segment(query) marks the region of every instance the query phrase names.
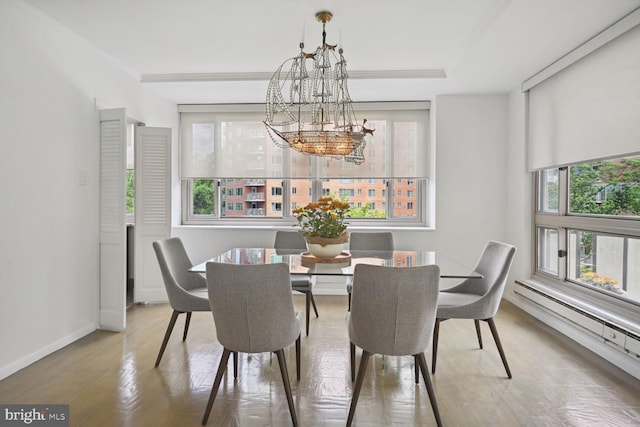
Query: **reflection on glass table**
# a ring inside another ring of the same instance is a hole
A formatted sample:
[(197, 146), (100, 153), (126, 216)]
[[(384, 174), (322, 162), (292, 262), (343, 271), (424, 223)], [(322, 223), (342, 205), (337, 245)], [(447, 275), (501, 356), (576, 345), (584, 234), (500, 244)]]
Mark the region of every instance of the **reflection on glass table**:
[(249, 265), (254, 264), (261, 264), (284, 263), (288, 265), (292, 275), (352, 276), (356, 264), (364, 264), (400, 267), (409, 267), (438, 264), (441, 272), (440, 277), (460, 279), (471, 278), (482, 278), (482, 275), (472, 269), (446, 256), (434, 251), (405, 251), (401, 250), (387, 251), (346, 251), (335, 259), (320, 260), (311, 258), (297, 250), (292, 250), (268, 248), (233, 248), (224, 253), (192, 267), (191, 272), (206, 273), (206, 262), (214, 262)]

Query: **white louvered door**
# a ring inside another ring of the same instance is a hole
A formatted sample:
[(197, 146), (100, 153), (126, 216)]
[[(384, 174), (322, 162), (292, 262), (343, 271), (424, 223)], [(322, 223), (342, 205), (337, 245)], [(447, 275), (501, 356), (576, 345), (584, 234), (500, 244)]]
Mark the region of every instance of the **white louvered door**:
[(125, 109), (100, 110), (100, 230), (99, 243), (100, 247), (99, 300), (99, 324), (100, 328), (112, 330), (123, 330), (126, 325), (126, 182), (126, 113)]
[(171, 129), (165, 128), (137, 127), (135, 138), (135, 195), (134, 280), (134, 302), (147, 302), (166, 301), (167, 297), (156, 256), (152, 246), (152, 241), (169, 238), (171, 230), (170, 199), (171, 167)]

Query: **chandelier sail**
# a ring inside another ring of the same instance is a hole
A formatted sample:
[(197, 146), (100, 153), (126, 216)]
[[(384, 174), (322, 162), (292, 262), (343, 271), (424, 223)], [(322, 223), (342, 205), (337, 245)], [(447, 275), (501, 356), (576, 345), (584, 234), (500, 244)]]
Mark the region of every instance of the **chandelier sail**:
[[(267, 90), (265, 126), (274, 143), (281, 148), (290, 147), (304, 154), (339, 158), (343, 158), (348, 162), (362, 165), (364, 161), (365, 135), (373, 135), (373, 130), (365, 128), (366, 118), (361, 124), (357, 124), (347, 84), (348, 75), (342, 47), (336, 52), (337, 45), (326, 44), (325, 24), (332, 18), (331, 12), (324, 11), (316, 13), (316, 19), (323, 23), (322, 44), (312, 53), (304, 53), (304, 43), (300, 41), (300, 52), (296, 57), (286, 60), (276, 71), (270, 81)], [(313, 64), (309, 74), (307, 67), (307, 60), (311, 60)]]

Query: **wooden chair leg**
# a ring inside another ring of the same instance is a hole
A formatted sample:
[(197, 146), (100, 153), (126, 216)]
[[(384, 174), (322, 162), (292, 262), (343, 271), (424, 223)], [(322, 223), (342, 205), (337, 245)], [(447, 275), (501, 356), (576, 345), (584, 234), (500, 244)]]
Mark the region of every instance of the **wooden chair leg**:
[(475, 326), (478, 340), (480, 349), (483, 349), (483, 345), (480, 327), (480, 323), (478, 319), (474, 319)]
[(226, 369), (229, 357), (231, 351), (225, 348), (224, 348), (222, 356), (218, 368), (214, 382), (211, 392), (204, 415), (202, 421), (202, 425), (206, 425), (218, 390), (221, 382), (222, 377)]
[(234, 379), (237, 379), (238, 377), (238, 352), (233, 351), (233, 367)]
[(155, 363), (155, 367), (158, 367), (164, 352), (170, 336), (180, 312), (174, 310), (168, 326), (158, 355)]
[(299, 335), (295, 343), (296, 361), (296, 365), (297, 381), (300, 381), (301, 369), (301, 336)]
[(419, 384), (419, 361), (417, 357), (418, 356), (414, 356), (414, 372), (415, 384)]
[(277, 356), (280, 368), (281, 374), (291, 416), (292, 421), (294, 426), (298, 426), (297, 419), (295, 409), (293, 401), (289, 378), (286, 363), (286, 361), (283, 349), (275, 351)]
[(319, 317), (318, 309), (317, 308), (313, 293), (311, 292), (309, 292), (309, 294), (314, 311), (317, 318)]
[(350, 313), (351, 307), (351, 294), (349, 291), (348, 296), (348, 310)]
[(500, 339), (493, 318), (485, 319), (485, 320), (489, 325), (495, 342), (497, 347), (508, 377), (509, 379), (513, 378), (509, 367), (507, 361)]
[(350, 358), (351, 374), (351, 378), (352, 382), (355, 381), (355, 364), (356, 348), (354, 344), (350, 342)]
[(306, 318), (306, 336), (310, 335), (309, 334), (309, 330), (310, 312), (310, 300), (311, 302), (310, 293), (305, 291), (306, 314), (305, 312)]
[(186, 314), (186, 318), (185, 323), (183, 337), (183, 342), (186, 341), (188, 331), (191, 319), (192, 312), (187, 312)]
[(435, 321), (433, 334), (432, 345), (432, 366), (431, 370), (432, 374), (435, 374), (436, 367), (437, 351), (438, 347), (439, 329), (441, 319), (436, 319)]
[(433, 388), (429, 374), (424, 353), (420, 353), (414, 356), (418, 361), (427, 390), (429, 397), (436, 421), (437, 425), (440, 427), (442, 426), (442, 422)]
[(364, 350), (363, 350), (361, 359), (357, 379), (353, 391), (351, 403), (347, 421), (346, 425), (347, 427), (351, 426), (355, 412), (356, 407), (360, 392), (363, 382), (367, 367), (368, 361), (371, 355), (372, 354)]

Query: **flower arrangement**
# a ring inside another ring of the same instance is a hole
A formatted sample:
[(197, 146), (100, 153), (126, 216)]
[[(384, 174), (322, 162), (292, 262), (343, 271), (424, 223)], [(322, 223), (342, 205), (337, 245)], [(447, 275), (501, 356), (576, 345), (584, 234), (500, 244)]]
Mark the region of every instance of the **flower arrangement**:
[(314, 203), (310, 203), (303, 207), (294, 209), (293, 214), (296, 218), (301, 232), (305, 237), (309, 243), (324, 245), (332, 243), (345, 243), (349, 240), (345, 220), (350, 205), (330, 197), (323, 197)]

